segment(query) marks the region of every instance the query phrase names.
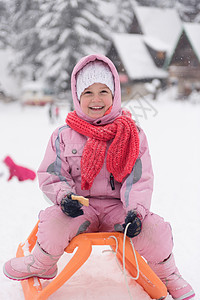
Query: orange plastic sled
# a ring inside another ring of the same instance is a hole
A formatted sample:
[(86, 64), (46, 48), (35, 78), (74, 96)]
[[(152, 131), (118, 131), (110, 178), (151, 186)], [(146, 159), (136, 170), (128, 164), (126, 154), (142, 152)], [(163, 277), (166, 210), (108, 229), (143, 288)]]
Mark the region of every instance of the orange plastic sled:
[[(116, 248), (116, 238), (118, 242), (117, 257), (122, 264), (123, 252), (123, 240), (124, 236), (123, 233), (113, 232), (103, 232), (99, 233), (84, 233), (74, 237), (68, 246), (65, 250), (68, 253), (72, 253), (77, 246), (78, 248), (74, 255), (64, 268), (44, 289), (38, 277), (34, 277), (21, 281), (25, 298), (27, 300), (44, 300), (46, 299), (63, 285), (86, 261), (90, 256), (92, 249), (92, 245), (110, 245), (114, 251)], [(139, 277), (136, 281), (142, 286), (152, 299), (164, 299), (167, 295), (167, 288), (151, 269), (142, 257), (136, 252), (136, 256), (138, 261), (140, 273), (139, 272)], [(129, 238), (126, 238), (125, 258), (126, 268), (132, 276), (136, 277), (137, 271), (136, 264), (131, 244)], [(26, 251), (31, 252), (37, 240), (36, 234), (38, 230), (38, 222), (25, 242), (25, 243), (19, 245), (16, 256), (19, 257), (26, 255)], [(114, 239), (110, 236), (116, 237)]]

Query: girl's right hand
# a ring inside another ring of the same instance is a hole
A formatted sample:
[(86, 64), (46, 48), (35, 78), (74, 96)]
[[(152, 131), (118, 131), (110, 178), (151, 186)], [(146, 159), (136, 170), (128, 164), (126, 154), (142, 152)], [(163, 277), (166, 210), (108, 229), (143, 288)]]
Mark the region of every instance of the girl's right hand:
[(83, 210), (81, 209), (82, 205), (79, 201), (75, 200), (74, 199), (73, 201), (71, 196), (75, 194), (72, 193), (68, 193), (61, 201), (61, 210), (67, 215), (73, 218), (77, 217), (84, 214)]

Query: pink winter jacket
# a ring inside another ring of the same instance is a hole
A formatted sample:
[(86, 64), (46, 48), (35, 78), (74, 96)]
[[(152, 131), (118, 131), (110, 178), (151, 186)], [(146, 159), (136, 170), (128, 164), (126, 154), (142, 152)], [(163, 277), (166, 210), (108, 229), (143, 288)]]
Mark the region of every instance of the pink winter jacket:
[[(113, 180), (110, 173), (106, 170), (106, 157), (100, 173), (95, 178), (92, 186), (90, 190), (81, 190), (81, 171), (80, 167), (82, 152), (88, 138), (71, 129), (67, 124), (55, 130), (52, 135), (48, 144), (44, 158), (39, 168), (38, 173), (39, 185), (44, 194), (55, 204), (59, 205), (62, 199), (67, 193), (72, 192), (89, 198), (102, 199), (117, 199), (121, 200), (126, 211), (133, 209), (138, 211), (143, 219), (148, 212), (150, 207), (153, 187), (153, 174), (150, 156), (146, 137), (142, 129), (139, 129), (140, 147), (139, 155), (131, 173), (120, 183), (114, 180), (114, 185), (112, 184)], [(96, 126), (110, 123), (121, 114), (121, 96), (120, 83), (118, 73), (114, 65), (107, 57), (100, 55), (90, 55), (82, 59), (74, 68), (71, 79), (71, 87), (75, 110), (79, 117)], [(113, 74), (115, 85), (115, 92), (112, 109), (110, 113), (98, 119), (93, 119), (85, 115), (80, 108), (80, 104), (77, 98), (76, 89), (76, 75), (79, 70), (90, 61), (94, 61), (96, 59), (101, 60), (108, 64)], [(108, 147), (111, 144), (109, 140)]]

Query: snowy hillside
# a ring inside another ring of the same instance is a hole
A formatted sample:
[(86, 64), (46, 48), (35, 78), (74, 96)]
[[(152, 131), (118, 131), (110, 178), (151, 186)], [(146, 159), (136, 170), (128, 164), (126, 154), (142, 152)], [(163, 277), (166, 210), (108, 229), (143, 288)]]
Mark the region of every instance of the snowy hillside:
[[(137, 102), (129, 103), (128, 106), (138, 118), (147, 135), (151, 153), (155, 177), (155, 183), (152, 204), (152, 211), (161, 215), (172, 224), (174, 239), (174, 251), (177, 263), (181, 272), (194, 288), (197, 295), (195, 300), (200, 299), (199, 277), (197, 277), (200, 267), (199, 251), (200, 247), (200, 220), (199, 216), (200, 206), (200, 182), (199, 177), (200, 155), (200, 140), (199, 136), (200, 122), (200, 105), (196, 105), (186, 102), (178, 102), (171, 99), (173, 95), (171, 92), (165, 92), (156, 103), (150, 100), (142, 104), (148, 109), (142, 111), (141, 105)], [(17, 103), (5, 105), (0, 102), (0, 138), (1, 142), (0, 153), (0, 197), (1, 201), (0, 220), (0, 227), (1, 253), (0, 260), (1, 270), (4, 262), (14, 256), (19, 243), (25, 240), (36, 222), (39, 211), (49, 205), (43, 197), (36, 181), (18, 182), (15, 178), (7, 183), (8, 171), (2, 162), (5, 155), (10, 155), (17, 163), (36, 170), (42, 160), (47, 143), (51, 133), (58, 125), (63, 124), (67, 111), (63, 108), (61, 112), (60, 121), (51, 125), (48, 119), (47, 108), (31, 107), (22, 108)], [(119, 268), (112, 253), (102, 253), (102, 247), (95, 247), (89, 260), (65, 285), (50, 298), (56, 300), (68, 299), (79, 300), (128, 300), (129, 296), (125, 284), (124, 277)], [(0, 300), (19, 300), (24, 299), (20, 283), (8, 279), (0, 272)], [(132, 280), (128, 280), (133, 300), (150, 300), (149, 296)], [(66, 254), (59, 262), (60, 270), (68, 258)], [(167, 300), (172, 300), (169, 295)]]

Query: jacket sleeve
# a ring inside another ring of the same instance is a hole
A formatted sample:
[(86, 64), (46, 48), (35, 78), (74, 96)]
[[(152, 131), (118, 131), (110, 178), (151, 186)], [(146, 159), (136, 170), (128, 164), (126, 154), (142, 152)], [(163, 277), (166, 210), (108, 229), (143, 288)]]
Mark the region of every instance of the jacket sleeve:
[(67, 193), (71, 192), (76, 193), (75, 189), (75, 185), (70, 173), (69, 165), (67, 160), (64, 156), (64, 152), (65, 146), (62, 140), (62, 130), (66, 130), (65, 126), (54, 131), (49, 141), (45, 154), (44, 158), (37, 172), (38, 176), (39, 184), (40, 188), (47, 197), (55, 204), (59, 205), (62, 199)]
[(150, 208), (153, 188), (153, 173), (150, 154), (146, 137), (142, 129), (141, 128), (139, 133), (140, 141), (140, 149), (138, 158), (135, 164), (131, 173), (124, 181), (121, 188), (121, 200), (127, 212), (130, 210), (136, 210), (139, 214), (142, 220), (148, 212)]

